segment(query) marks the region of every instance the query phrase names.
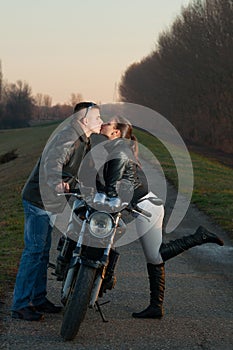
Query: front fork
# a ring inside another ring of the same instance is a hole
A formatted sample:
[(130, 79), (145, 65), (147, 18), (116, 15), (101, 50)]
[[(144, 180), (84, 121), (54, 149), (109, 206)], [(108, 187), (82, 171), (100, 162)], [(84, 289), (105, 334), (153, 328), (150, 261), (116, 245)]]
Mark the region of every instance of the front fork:
[(95, 280), (92, 291), (89, 304), (89, 307), (93, 308), (95, 305), (98, 299), (98, 298), (102, 284), (103, 280), (105, 276), (106, 270), (106, 266), (104, 266), (101, 273), (100, 272)]
[[(72, 267), (69, 268), (64, 284), (62, 288), (61, 297), (61, 302), (64, 304), (66, 304), (67, 299), (69, 295), (71, 289), (74, 282), (74, 277), (77, 276), (79, 265), (79, 264), (76, 256), (75, 260), (77, 261), (72, 261)], [(73, 257), (72, 260), (74, 259)]]
[(72, 286), (73, 280), (76, 273), (77, 276), (78, 267), (80, 263), (79, 260), (79, 258), (83, 237), (85, 230), (86, 224), (86, 220), (84, 220), (77, 244), (75, 249), (73, 253), (73, 257), (72, 257), (70, 265), (72, 267), (69, 267), (68, 271), (63, 288), (62, 287), (61, 297), (61, 301), (64, 303), (66, 303), (70, 290)]
[[(90, 307), (94, 307), (96, 304), (97, 303), (101, 288), (107, 269), (109, 263), (109, 259), (111, 248), (112, 248), (116, 232), (116, 228), (114, 232), (112, 235), (109, 243), (107, 247), (105, 248), (102, 260), (102, 267), (103, 265), (101, 272), (97, 277), (94, 283), (92, 291), (89, 305)], [(119, 212), (116, 219), (116, 226), (117, 228), (121, 215)]]

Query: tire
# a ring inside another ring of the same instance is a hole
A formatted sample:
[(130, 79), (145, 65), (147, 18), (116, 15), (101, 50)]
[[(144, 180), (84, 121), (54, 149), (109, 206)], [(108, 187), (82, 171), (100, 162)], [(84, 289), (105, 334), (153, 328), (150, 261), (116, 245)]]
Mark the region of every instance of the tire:
[(96, 269), (85, 265), (81, 265), (78, 274), (77, 278), (76, 283), (73, 290), (69, 296), (69, 300), (66, 306), (65, 310), (60, 334), (64, 340), (72, 340), (77, 334), (79, 330), (81, 324), (86, 314), (88, 306), (90, 299), (92, 289), (96, 273)]

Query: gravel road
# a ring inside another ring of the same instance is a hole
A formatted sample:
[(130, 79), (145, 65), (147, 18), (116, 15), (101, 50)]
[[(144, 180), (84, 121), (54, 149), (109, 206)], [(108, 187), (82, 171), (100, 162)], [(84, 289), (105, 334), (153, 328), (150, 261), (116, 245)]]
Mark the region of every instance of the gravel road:
[[(131, 317), (132, 311), (139, 311), (148, 304), (149, 296), (146, 266), (139, 241), (119, 247), (120, 257), (117, 272), (117, 284), (114, 290), (104, 296), (103, 301), (111, 301), (102, 308), (108, 320), (107, 324), (102, 322), (98, 313), (94, 310), (89, 309), (76, 339), (71, 342), (64, 342), (59, 335), (62, 318), (62, 314), (52, 315), (46, 315), (45, 320), (39, 323), (11, 319), (10, 308), (12, 297), (12, 290), (9, 291), (1, 310), (2, 324), (0, 349), (41, 350), (79, 349), (98, 350), (110, 349), (128, 350), (133, 349), (186, 350), (233, 350), (233, 251), (232, 240), (219, 228), (210, 221), (206, 216), (191, 205), (184, 219), (174, 233), (165, 235), (164, 240), (175, 239), (185, 234), (190, 234), (201, 224), (219, 234), (226, 244), (222, 247), (211, 244), (194, 248), (171, 260), (166, 263), (165, 317), (160, 320), (138, 320)], [(52, 270), (49, 270), (48, 291), (48, 298), (54, 302), (59, 304), (60, 284), (52, 274)], [(168, 218), (177, 194), (169, 184), (166, 210)], [(55, 260), (56, 253), (55, 246), (58, 239), (54, 233), (53, 248), (51, 252), (51, 261)]]

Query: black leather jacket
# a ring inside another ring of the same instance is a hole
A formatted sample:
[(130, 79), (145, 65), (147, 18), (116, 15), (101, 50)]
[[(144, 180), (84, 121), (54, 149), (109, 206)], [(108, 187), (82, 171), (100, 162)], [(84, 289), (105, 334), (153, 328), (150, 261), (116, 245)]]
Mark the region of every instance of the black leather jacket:
[(79, 167), (82, 160), (89, 148), (89, 141), (83, 132), (77, 121), (73, 119), (62, 129), (55, 134), (48, 142), (41, 156), (29, 177), (22, 191), (22, 197), (36, 206), (54, 213), (62, 212), (68, 201), (63, 197), (58, 197), (55, 188), (62, 180), (70, 183), (70, 187), (74, 188), (76, 184), (76, 180), (78, 176)]
[(130, 146), (130, 140), (119, 138), (112, 140), (108, 140), (105, 138), (104, 148), (106, 149), (108, 154), (102, 171), (102, 176), (100, 173), (97, 182), (97, 190), (106, 193), (108, 197), (115, 197), (119, 196), (123, 201), (129, 201), (126, 199), (130, 198), (130, 201), (136, 203), (138, 199), (142, 197), (148, 193), (147, 181), (134, 156)]

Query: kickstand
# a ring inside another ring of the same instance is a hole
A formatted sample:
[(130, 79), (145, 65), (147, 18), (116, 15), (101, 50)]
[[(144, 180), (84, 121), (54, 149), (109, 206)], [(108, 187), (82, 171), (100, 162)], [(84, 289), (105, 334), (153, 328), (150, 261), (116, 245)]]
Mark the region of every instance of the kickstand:
[(47, 268), (50, 268), (55, 269), (55, 267), (56, 267), (54, 263), (49, 262)]
[(97, 311), (99, 312), (102, 319), (102, 321), (107, 323), (108, 321), (105, 317), (105, 316), (101, 308), (101, 306), (102, 306), (110, 302), (111, 301), (107, 301), (101, 304), (100, 305), (98, 301), (97, 300), (95, 304), (96, 304)]
[[(56, 266), (56, 265), (50, 262), (49, 262), (47, 266), (47, 269), (52, 268), (50, 269), (55, 270)], [(51, 272), (51, 275), (56, 276), (57, 276), (57, 274), (53, 272)]]

